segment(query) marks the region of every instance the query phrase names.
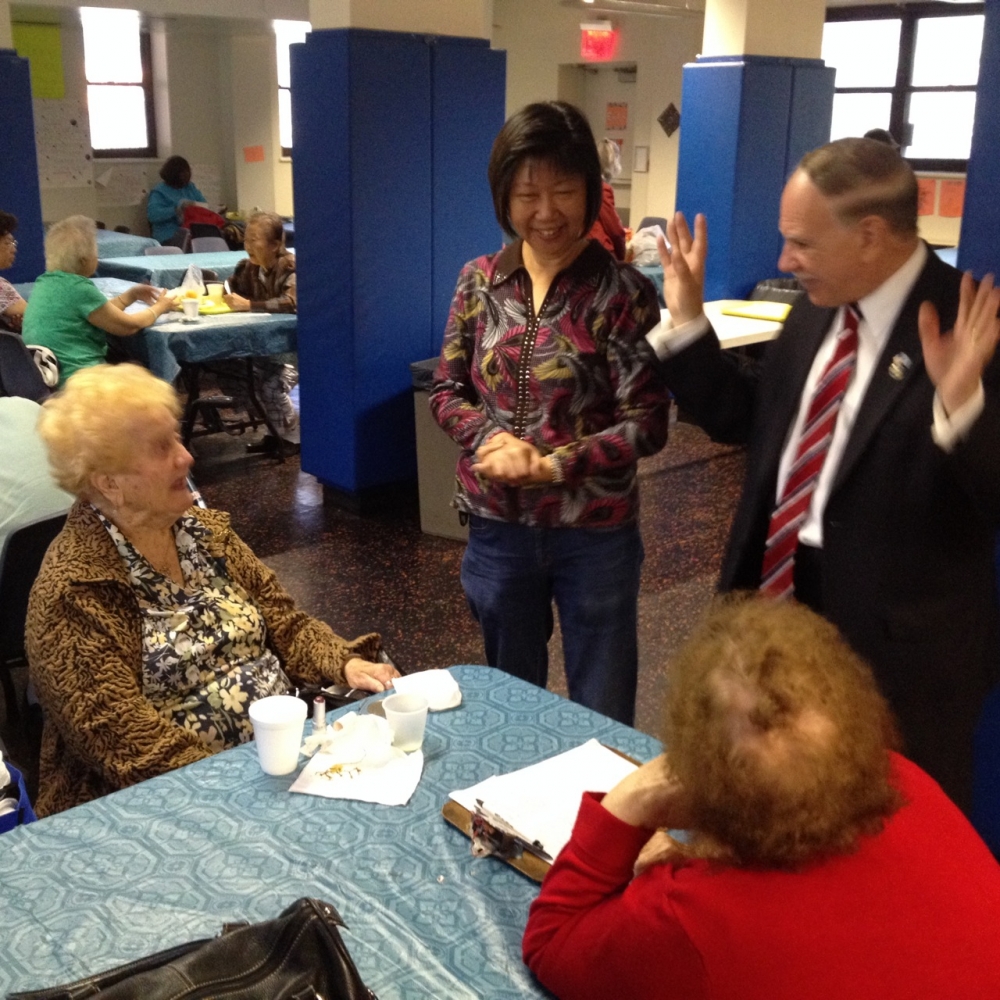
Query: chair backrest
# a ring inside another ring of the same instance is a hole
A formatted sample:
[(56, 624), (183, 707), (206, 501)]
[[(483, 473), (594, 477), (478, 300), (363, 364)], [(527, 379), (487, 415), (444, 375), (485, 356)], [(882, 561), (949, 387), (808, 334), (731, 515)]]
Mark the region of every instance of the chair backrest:
[(4, 664), (24, 659), (24, 632), (29, 594), (49, 545), (63, 527), (67, 515), (61, 514), (22, 527), (9, 535), (0, 554), (0, 606), (3, 610), (0, 620), (0, 670)]
[(183, 254), (183, 250), (180, 246), (168, 245), (160, 245), (158, 246), (149, 246), (144, 249), (144, 254), (149, 256)]
[(181, 248), (183, 253), (191, 252), (190, 248), (191, 236), (189, 229), (185, 227), (178, 227), (174, 234), (165, 240), (160, 241), (165, 246), (177, 246)]
[(189, 228), (192, 238), (215, 237), (222, 238), (222, 230), (217, 226), (212, 224), (196, 222), (191, 222)]
[(191, 253), (222, 252), (229, 251), (229, 247), (225, 240), (220, 236), (192, 237), (191, 244)]
[(665, 234), (667, 227), (667, 220), (663, 217), (656, 217), (646, 216), (641, 220), (636, 230), (652, 226), (659, 225)]

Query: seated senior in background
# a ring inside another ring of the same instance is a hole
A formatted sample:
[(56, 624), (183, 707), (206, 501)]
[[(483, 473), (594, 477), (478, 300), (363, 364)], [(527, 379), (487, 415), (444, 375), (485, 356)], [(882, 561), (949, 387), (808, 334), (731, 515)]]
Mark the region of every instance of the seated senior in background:
[[(258, 212), (249, 217), (243, 241), (249, 257), (238, 264), (223, 300), (234, 310), (279, 313), (295, 313), (297, 309), (295, 258), (284, 246), (284, 231), (282, 218), (274, 213)], [(289, 394), (298, 382), (298, 371), (293, 365), (270, 359), (254, 359), (253, 376), (258, 399), (283, 441), (286, 452), (298, 452), (300, 440), (299, 417)], [(219, 377), (219, 387), (245, 410), (249, 405), (243, 362), (217, 362), (210, 367)], [(278, 441), (268, 433), (261, 441), (249, 445), (247, 450), (253, 453), (272, 453), (277, 451)]]
[[(0, 276), (0, 329), (5, 329), (20, 333), (26, 302), (11, 283)], [(14, 264), (17, 248), (17, 241), (14, 235), (18, 222), (16, 216), (0, 210), (0, 270), (6, 270)]]
[[(718, 603), (671, 664), (665, 731), (666, 754), (636, 770), (605, 796), (585, 795), (571, 841), (555, 862), (531, 911), (524, 939), (524, 958), (543, 983), (563, 1000), (610, 997), (750, 1000), (945, 997), (981, 1000), (1000, 997), (1000, 870), (983, 842), (938, 785), (914, 764), (894, 752), (895, 725), (869, 670), (830, 624), (801, 605), (732, 598)], [(687, 844), (654, 830), (681, 827), (695, 831)]]
[(187, 477), (192, 461), (178, 435), (179, 402), (173, 389), (137, 365), (97, 366), (73, 375), (62, 392), (45, 402), (39, 426), (57, 483), (77, 497), (65, 527), (48, 551), (31, 594), (25, 634), (30, 670), (44, 712), (38, 814), (47, 815), (162, 773), (252, 738), (248, 706), (260, 697), (288, 692), (294, 683), (329, 681), (380, 692), (398, 675), (391, 664), (374, 662), (382, 646), (376, 633), (346, 642), (324, 623), (298, 610), (272, 573), (235, 534), (225, 513), (193, 507)]
[[(107, 333), (123, 336), (134, 334), (152, 325), (159, 316), (173, 308), (174, 302), (164, 291), (145, 284), (135, 285), (109, 300), (90, 279), (97, 268), (96, 224), (87, 216), (73, 216), (52, 225), (45, 237), (46, 271), (35, 282), (24, 316), (23, 335), (26, 343), (48, 347), (59, 361), (59, 386), (77, 370), (104, 362), (108, 352)], [(148, 308), (132, 313), (124, 312), (127, 307), (140, 300), (148, 304)]]

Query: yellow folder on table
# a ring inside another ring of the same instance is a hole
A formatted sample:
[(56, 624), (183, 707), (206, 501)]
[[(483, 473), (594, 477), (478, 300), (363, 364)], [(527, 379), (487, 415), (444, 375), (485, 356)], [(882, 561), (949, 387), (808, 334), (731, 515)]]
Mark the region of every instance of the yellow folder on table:
[(752, 319), (779, 322), (784, 322), (791, 308), (789, 303), (759, 300), (747, 300), (733, 303), (721, 309), (723, 315)]

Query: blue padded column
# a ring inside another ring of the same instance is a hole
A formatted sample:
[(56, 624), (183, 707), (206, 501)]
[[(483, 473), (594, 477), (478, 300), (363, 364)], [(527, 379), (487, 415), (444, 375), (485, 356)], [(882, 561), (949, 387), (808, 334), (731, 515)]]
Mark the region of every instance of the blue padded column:
[(1000, 117), (1000, 3), (986, 3), (984, 31), (971, 151), (967, 172), (967, 180), (957, 264), (962, 270), (971, 269), (978, 278), (1000, 268), (1000, 200), (997, 195), (1000, 183), (1000, 132), (996, 124)]
[(410, 363), (437, 353), (458, 271), (466, 260), (500, 246), (485, 174), (490, 145), (504, 118), (504, 54), (492, 52), (485, 41), (355, 29), (315, 30), (291, 50), (294, 144), (294, 180), (299, 316), (298, 337), (301, 380), (303, 468), (343, 494), (354, 496), (417, 477)]
[(502, 233), (496, 220), (487, 178), (487, 167), (493, 142), (504, 121), (506, 52), (490, 50), (487, 40), (438, 37), (432, 47), (433, 85), (432, 103), (433, 127), (432, 259), (433, 275), (431, 339), (422, 358), (438, 354), (458, 274), (463, 264), (480, 255), (497, 250), (502, 246)]
[(777, 227), (781, 191), (788, 176), (804, 152), (829, 140), (835, 72), (818, 60), (741, 55), (728, 57), (702, 56), (684, 68), (681, 136), (678, 168), (677, 205), (690, 222), (698, 211), (708, 217), (710, 246), (705, 289), (706, 299), (746, 297), (758, 280), (775, 276), (782, 243)]
[(43, 229), (28, 60), (18, 56), (14, 50), (0, 49), (0, 190), (0, 209), (17, 215), (19, 222), (17, 233), (18, 249), (15, 264), (3, 277), (12, 282), (33, 281), (44, 269)]

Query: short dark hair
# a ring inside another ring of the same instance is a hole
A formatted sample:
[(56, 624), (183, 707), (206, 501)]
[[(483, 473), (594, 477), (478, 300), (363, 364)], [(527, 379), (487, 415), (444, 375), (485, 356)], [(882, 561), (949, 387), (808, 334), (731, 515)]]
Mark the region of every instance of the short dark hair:
[(900, 149), (900, 145), (888, 130), (881, 128), (873, 128), (864, 133), (863, 138), (870, 139), (890, 145), (894, 149), (898, 151)]
[(184, 157), (175, 155), (168, 158), (164, 163), (159, 171), (159, 175), (164, 182), (171, 187), (178, 188), (185, 186), (180, 183), (182, 175), (186, 172), (190, 175), (191, 171), (190, 165)]
[(916, 235), (918, 188), (913, 170), (896, 149), (884, 142), (868, 138), (842, 138), (815, 149), (805, 155), (799, 165), (820, 192), (836, 202), (833, 213), (846, 225), (872, 215), (885, 219), (893, 230), (904, 235)]
[(584, 233), (589, 232), (599, 214), (602, 198), (602, 172), (592, 131), (584, 114), (574, 106), (562, 101), (529, 104), (508, 118), (493, 144), (488, 169), (488, 176), (497, 220), (508, 235), (516, 236), (510, 220), (510, 195), (516, 173), (526, 160), (540, 160), (551, 164), (561, 172), (583, 178), (586, 186), (586, 217)]
[(18, 221), (17, 217), (10, 213), (0, 210), (0, 237), (3, 237), (14, 232), (17, 229)]

